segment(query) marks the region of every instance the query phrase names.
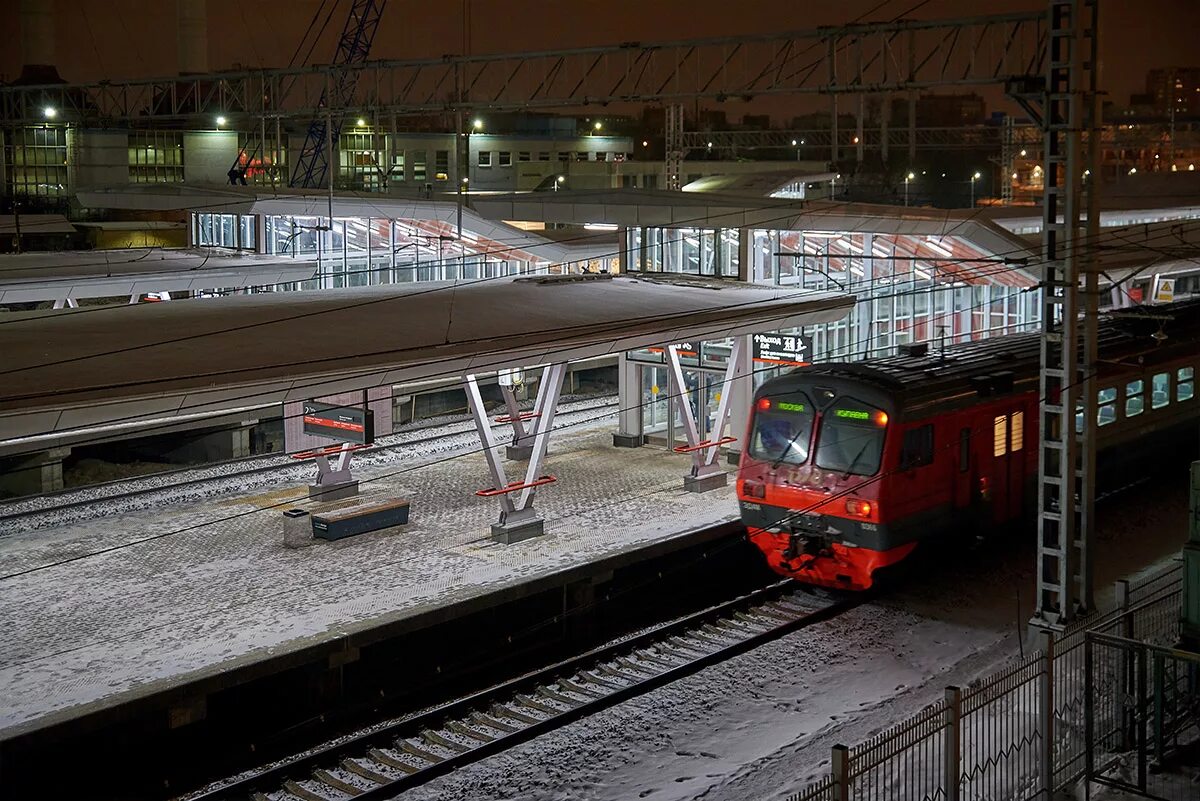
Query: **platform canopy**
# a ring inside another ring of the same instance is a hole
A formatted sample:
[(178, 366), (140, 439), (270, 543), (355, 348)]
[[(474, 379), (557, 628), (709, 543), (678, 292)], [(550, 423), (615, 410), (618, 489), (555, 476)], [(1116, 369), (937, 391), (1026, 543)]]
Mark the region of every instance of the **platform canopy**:
[(726, 281), (676, 278), (651, 280), (606, 276), (539, 275), (451, 284), (442, 282), (328, 291), (232, 296), (185, 304), (151, 304), (12, 314), (0, 319), (0, 450), (13, 454), (79, 438), (84, 430), (111, 432), (114, 427), (151, 428), (243, 408), (441, 377), (456, 377), (514, 367), (532, 367), (673, 343), (798, 327), (838, 320), (851, 310), (855, 298), (845, 294), (747, 286)]
[(220, 288), (239, 288), (310, 280), (318, 270), (316, 261), (210, 249), (177, 249), (148, 248), (114, 250), (41, 252), (0, 256), (0, 304), (48, 301), (63, 299), (126, 296), (152, 292), (209, 290)]

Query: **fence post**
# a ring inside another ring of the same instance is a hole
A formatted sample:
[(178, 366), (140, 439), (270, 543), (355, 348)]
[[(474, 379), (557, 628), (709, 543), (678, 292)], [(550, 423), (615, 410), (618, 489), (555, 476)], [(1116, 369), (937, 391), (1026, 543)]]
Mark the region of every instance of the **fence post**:
[(1041, 798), (1045, 801), (1052, 801), (1054, 790), (1054, 716), (1055, 712), (1054, 689), (1054, 633), (1048, 629), (1041, 629), (1039, 633), (1042, 640), (1042, 678), (1040, 712), (1040, 731), (1042, 738), (1042, 747), (1040, 757), (1040, 771), (1042, 779)]
[[(1120, 738), (1119, 746), (1122, 751), (1127, 751), (1132, 745), (1134, 738), (1134, 715), (1130, 700), (1134, 697), (1133, 683), (1134, 675), (1134, 652), (1128, 648), (1121, 648), (1115, 653), (1116, 673), (1114, 685), (1114, 710)], [(1115, 582), (1117, 609), (1120, 613), (1120, 636), (1126, 639), (1132, 639), (1133, 629), (1132, 619), (1128, 612), (1131, 604), (1129, 580), (1122, 579)]]
[(946, 801), (959, 801), (961, 776), (961, 689), (952, 685), (946, 688), (945, 695), (946, 706), (945, 715), (945, 727), (943, 732), (944, 794)]
[(849, 750), (847, 746), (841, 744), (837, 744), (832, 747), (832, 773), (835, 780), (834, 797), (835, 801), (849, 801), (850, 797), (849, 776)]

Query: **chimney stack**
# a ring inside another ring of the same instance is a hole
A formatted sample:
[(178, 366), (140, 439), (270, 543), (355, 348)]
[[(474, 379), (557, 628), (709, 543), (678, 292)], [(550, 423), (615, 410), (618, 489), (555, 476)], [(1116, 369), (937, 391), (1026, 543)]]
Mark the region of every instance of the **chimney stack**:
[(180, 75), (188, 75), (209, 73), (206, 0), (177, 0), (178, 65)]
[(22, 72), (16, 83), (23, 84), (63, 83), (55, 65), (55, 43), (54, 4), (53, 0), (21, 0), (20, 13), (20, 38), (23, 61)]

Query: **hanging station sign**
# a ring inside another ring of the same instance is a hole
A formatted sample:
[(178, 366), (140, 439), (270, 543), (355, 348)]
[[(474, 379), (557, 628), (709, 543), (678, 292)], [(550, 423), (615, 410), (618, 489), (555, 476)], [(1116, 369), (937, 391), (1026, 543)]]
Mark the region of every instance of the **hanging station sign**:
[(809, 363), (811, 354), (811, 340), (802, 334), (771, 334), (753, 334), (753, 358), (755, 362), (793, 366), (802, 366)]
[(303, 430), (305, 434), (324, 437), (355, 444), (371, 444), (374, 440), (373, 412), (357, 407), (337, 406), (314, 401), (305, 401), (303, 408)]

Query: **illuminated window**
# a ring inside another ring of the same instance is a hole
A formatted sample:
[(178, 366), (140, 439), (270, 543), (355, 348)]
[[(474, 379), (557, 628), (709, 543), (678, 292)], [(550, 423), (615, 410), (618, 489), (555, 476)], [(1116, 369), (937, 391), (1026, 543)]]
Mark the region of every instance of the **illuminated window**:
[(1192, 398), (1194, 390), (1193, 377), (1193, 367), (1185, 367), (1179, 369), (1177, 373), (1176, 398), (1179, 401), (1187, 400)]
[(1151, 392), (1151, 408), (1154, 409), (1165, 407), (1170, 401), (1170, 379), (1168, 371), (1162, 373), (1156, 374), (1152, 377)]
[(1115, 386), (1098, 391), (1097, 426), (1104, 426), (1113, 423), (1116, 419), (1116, 408), (1115, 403), (1117, 392)]
[(424, 150), (418, 150), (412, 152), (413, 170), (413, 181), (425, 182), (427, 176), (427, 156), (428, 152)]
[(12, 132), (11, 145), (12, 162), (6, 175), (11, 194), (29, 197), (57, 197), (65, 194), (67, 185), (67, 128), (46, 126), (19, 128)]
[(443, 181), (448, 180), (449, 164), (449, 150), (435, 150), (435, 173), (437, 180)]
[(999, 457), (1004, 456), (1007, 452), (1007, 416), (1001, 415), (994, 418), (994, 436), (993, 447), (994, 457)]
[(405, 170), (405, 151), (401, 150), (393, 153), (393, 162), (390, 177), (393, 182), (401, 182), (406, 179)]
[[(184, 181), (183, 162), (182, 134), (178, 132), (148, 131), (134, 131), (129, 134), (128, 149), (129, 179), (131, 183), (165, 183), (180, 182)], [(255, 178), (263, 163), (262, 154), (254, 151), (262, 149), (250, 143), (249, 137), (242, 137), (247, 140), (241, 147), (238, 158), (239, 165), (246, 170), (247, 180)]]
[(1019, 411), (1013, 413), (1010, 417), (1011, 424), (1010, 431), (1011, 442), (1010, 449), (1013, 453), (1022, 450), (1023, 446), (1023, 433), (1024, 417), (1023, 412)]
[(1139, 380), (1127, 383), (1125, 390), (1125, 417), (1131, 417), (1139, 415), (1144, 411), (1144, 400), (1143, 396), (1144, 386), (1144, 381)]

